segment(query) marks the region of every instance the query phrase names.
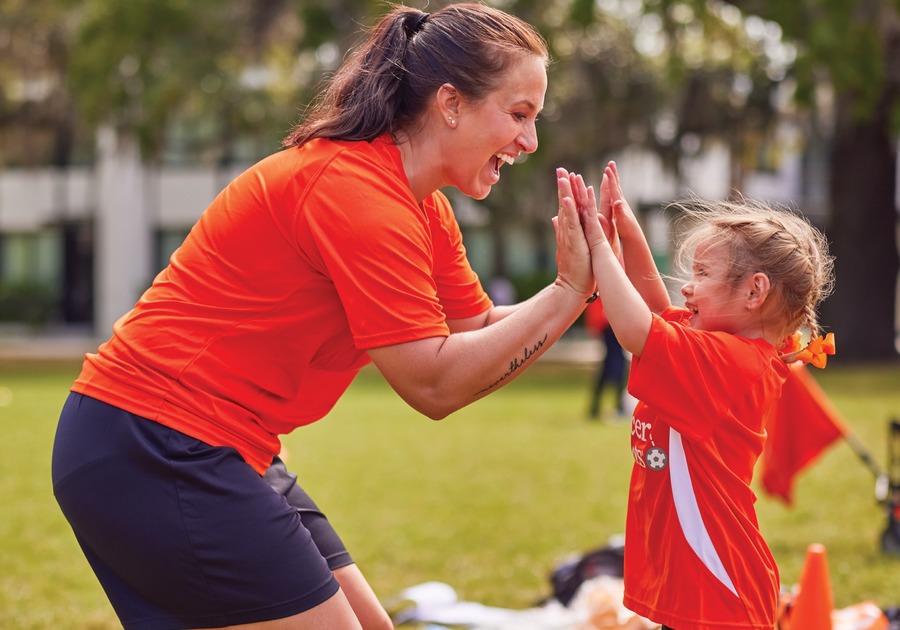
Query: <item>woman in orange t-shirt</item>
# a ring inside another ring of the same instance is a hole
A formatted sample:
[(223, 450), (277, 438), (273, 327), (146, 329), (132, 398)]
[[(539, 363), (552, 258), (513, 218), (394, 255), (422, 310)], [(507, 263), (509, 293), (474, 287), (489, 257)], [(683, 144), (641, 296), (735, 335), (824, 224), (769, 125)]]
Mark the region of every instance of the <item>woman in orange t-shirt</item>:
[(360, 369), (370, 360), (411, 408), (438, 420), (509, 383), (546, 351), (581, 314), (594, 287), (586, 241), (574, 208), (555, 217), (558, 275), (554, 283), (519, 305), (493, 306), (466, 258), (459, 227), (441, 187), (452, 186), (473, 199), (483, 199), (499, 180), (501, 167), (537, 149), (535, 120), (545, 101), (548, 53), (542, 37), (520, 19), (480, 4), (455, 4), (431, 14), (404, 7), (391, 9), (331, 80), (309, 115), (285, 140), (285, 149), (252, 166), (219, 194), (136, 306), (115, 324), (112, 337), (87, 359), (61, 414), (53, 455), (53, 492), (123, 625), (128, 628), (214, 627), (391, 628), (390, 619), (320, 511), (278, 461), (279, 436), (325, 416)]
[(634, 354), (628, 388), (638, 401), (632, 421), (631, 446), (635, 461), (630, 484), (625, 535), (625, 606), (670, 630), (773, 629), (780, 586), (777, 566), (759, 530), (750, 482), (765, 440), (766, 417), (777, 401), (795, 355), (780, 352), (800, 326), (815, 336), (818, 328), (815, 310), (832, 285), (832, 265), (823, 236), (793, 212), (749, 201), (707, 203), (696, 199), (681, 209), (693, 222), (679, 249), (678, 261), (686, 262), (690, 279), (681, 287), (685, 307), (673, 307), (638, 222), (622, 196), (615, 164), (609, 163), (601, 183), (599, 221), (593, 192), (579, 176), (563, 172), (558, 180), (561, 207), (580, 209), (590, 247), (598, 291), (610, 324), (625, 349)]

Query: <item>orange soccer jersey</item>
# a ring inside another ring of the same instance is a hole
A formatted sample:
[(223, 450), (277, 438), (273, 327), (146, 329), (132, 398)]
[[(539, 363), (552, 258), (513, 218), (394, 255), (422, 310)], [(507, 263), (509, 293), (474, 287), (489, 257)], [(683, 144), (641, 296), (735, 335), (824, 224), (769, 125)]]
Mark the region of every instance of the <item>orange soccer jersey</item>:
[(776, 564), (760, 532), (754, 508), (756, 497), (750, 486), (754, 467), (764, 445), (766, 417), (780, 394), (789, 369), (769, 343), (718, 332), (695, 331), (687, 327), (687, 310), (673, 307), (654, 319), (645, 350), (632, 364), (628, 390), (640, 401), (634, 413), (631, 444), (635, 460), (631, 481), (625, 539), (625, 605), (651, 620), (671, 627), (699, 629), (772, 629), (780, 585)]
[(492, 305), (466, 258), (460, 231), (446, 197), (438, 191), (418, 205), (409, 188), (397, 147), (384, 136), (370, 143), (318, 140), (271, 155), (240, 175), (218, 195), (135, 307), (115, 324), (112, 337), (87, 358), (73, 390), (99, 399), (211, 444), (235, 447), (256, 470), (263, 472), (280, 449), (278, 436), (323, 417), (368, 360), (365, 349), (449, 334), (446, 319), (473, 317)]

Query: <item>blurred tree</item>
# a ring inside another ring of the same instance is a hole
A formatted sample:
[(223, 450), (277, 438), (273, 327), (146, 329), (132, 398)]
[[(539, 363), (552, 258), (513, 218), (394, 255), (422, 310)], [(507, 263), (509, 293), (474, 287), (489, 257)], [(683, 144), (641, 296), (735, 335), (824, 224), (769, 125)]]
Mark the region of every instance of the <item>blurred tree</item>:
[(71, 100), (64, 81), (67, 70), (66, 38), (69, 24), (65, 17), (65, 8), (54, 2), (30, 2), (26, 0), (0, 0), (0, 165), (33, 166), (51, 164), (61, 166), (68, 163), (76, 127)]
[(551, 266), (552, 236), (548, 219), (555, 211), (553, 165), (585, 173), (591, 180), (599, 181), (598, 171), (615, 151), (631, 146), (654, 150), (678, 177), (683, 157), (698, 155), (709, 141), (726, 142), (734, 155), (731, 187), (740, 190), (744, 173), (759, 167), (760, 146), (773, 134), (781, 113), (775, 104), (784, 74), (784, 52), (768, 33), (756, 34), (747, 28), (739, 11), (729, 8), (699, 12), (686, 4), (665, 12), (654, 2), (619, 0), (511, 0), (500, 5), (537, 26), (547, 39), (553, 56), (547, 99), (539, 128), (540, 146), (537, 154), (503, 174), (503, 181), (487, 199), (498, 243), (506, 231), (503, 226), (512, 221), (530, 220), (534, 228), (538, 266)]
[[(807, 131), (831, 138), (831, 221), (827, 228), (838, 260), (838, 292), (826, 305), (824, 321), (841, 335), (841, 358), (893, 358), (897, 269), (895, 187), (900, 57), (897, 0), (513, 0), (496, 0), (492, 3), (533, 23), (546, 36), (553, 55), (546, 106), (539, 124), (539, 152), (503, 174), (503, 181), (486, 200), (495, 242), (493, 273), (506, 274), (508, 224), (513, 220), (531, 226), (537, 268), (553, 269), (551, 215), (555, 213), (553, 166), (563, 165), (596, 179), (594, 170), (616, 151), (631, 145), (653, 149), (677, 175), (684, 157), (698, 154), (710, 141), (726, 142), (732, 153), (731, 187), (741, 191), (745, 172), (764, 168), (786, 110), (784, 94), (795, 84), (797, 102), (811, 107), (813, 125)], [(226, 163), (254, 159), (274, 150), (326, 75), (336, 69), (363, 29), (390, 7), (381, 0), (63, 0), (0, 0), (0, 164), (13, 151), (22, 164), (68, 163), (76, 138), (87, 137), (99, 123), (139, 137), (147, 159), (158, 162), (186, 155), (192, 161)], [(418, 0), (406, 3), (433, 12), (450, 2), (446, 0)]]
[(798, 57), (791, 71), (797, 82), (797, 100), (803, 105), (830, 109), (825, 133), (830, 139), (828, 199), (830, 203), (830, 219), (827, 231), (835, 253), (837, 282), (834, 296), (825, 303), (824, 322), (838, 334), (841, 360), (897, 359), (897, 294), (898, 272), (897, 144), (900, 133), (900, 0), (726, 0), (746, 13), (757, 15), (780, 24), (786, 37), (797, 43)]
[[(726, 141), (732, 154), (732, 189), (742, 191), (745, 172), (771, 168), (770, 155), (777, 154), (779, 123), (789, 114), (802, 127), (811, 159), (825, 147), (830, 172), (827, 194), (806, 190), (807, 198), (824, 200), (838, 277), (835, 295), (825, 303), (823, 321), (841, 337), (840, 360), (896, 359), (897, 278), (898, 272), (896, 185), (898, 132), (900, 128), (900, 1), (894, 0), (598, 0), (513, 1), (506, 4), (538, 26), (550, 42), (556, 59), (549, 90), (540, 157), (535, 162), (567, 165), (583, 171), (604, 162), (610, 151), (632, 144), (657, 151), (677, 175), (681, 158), (697, 152), (710, 140)], [(507, 203), (508, 189), (487, 199), (494, 208), (522, 205)], [(546, 194), (535, 195), (533, 178), (523, 195), (545, 200)], [(523, 183), (534, 176), (526, 168), (514, 173)], [(800, 110), (790, 110), (784, 95), (792, 95)]]
[(298, 71), (304, 79), (292, 46), (300, 27), (288, 9), (288, 0), (224, 1), (199, 0), (188, 4), (180, 1), (58, 0), (0, 0), (0, 132), (4, 140), (0, 161), (25, 165), (46, 164), (50, 154), (54, 163), (62, 165), (71, 161), (74, 135), (85, 140), (74, 148), (92, 146), (95, 127), (104, 123), (139, 138), (147, 159), (161, 161), (166, 144), (194, 154), (192, 158), (229, 160), (237, 137), (268, 137), (270, 151), (287, 128), (284, 120), (294, 114)]
[(650, 128), (664, 89), (654, 69), (635, 48), (632, 26), (613, 11), (606, 11), (599, 7), (586, 9), (578, 1), (558, 0), (547, 2), (532, 0), (515, 0), (500, 6), (536, 26), (547, 40), (551, 54), (548, 91), (538, 125), (539, 150), (509, 170), (504, 169), (502, 182), (483, 203), (489, 208), (494, 247), (494, 266), (496, 275), (506, 275), (506, 236), (512, 223), (527, 224), (533, 237), (532, 248), (535, 268), (553, 270), (553, 232), (550, 219), (556, 212), (554, 167), (559, 166), (584, 174), (592, 181), (599, 165), (604, 164), (612, 152), (629, 144), (631, 130)]
[[(213, 154), (216, 161), (227, 162), (233, 158), (236, 137), (245, 131), (269, 140), (272, 147), (277, 146), (276, 129), (283, 132), (284, 120), (290, 110), (289, 100), (296, 92), (293, 77), (297, 63), (286, 43), (292, 41), (301, 27), (291, 18), (287, 0), (261, 0), (254, 2), (235, 0), (199, 0), (189, 3), (178, 0), (89, 0), (70, 4), (76, 24), (71, 43), (70, 88), (87, 125), (108, 124), (138, 136), (146, 157), (155, 162), (162, 159), (164, 150), (179, 141), (187, 153)], [(177, 139), (165, 136), (175, 130)]]

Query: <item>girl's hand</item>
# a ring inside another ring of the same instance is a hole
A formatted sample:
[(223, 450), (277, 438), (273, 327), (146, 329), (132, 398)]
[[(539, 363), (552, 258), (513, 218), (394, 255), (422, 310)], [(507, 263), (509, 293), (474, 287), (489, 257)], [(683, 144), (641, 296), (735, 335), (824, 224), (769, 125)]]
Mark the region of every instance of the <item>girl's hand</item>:
[(621, 187), (619, 176), (615, 162), (610, 161), (604, 171), (604, 181), (606, 185), (606, 191), (601, 184), (601, 213), (603, 213), (605, 200), (608, 206), (609, 219), (614, 226), (615, 231), (625, 242), (635, 237), (643, 239), (643, 237), (639, 222), (624, 197)]
[[(615, 200), (612, 187), (613, 185), (612, 170), (611, 172), (609, 164), (604, 171), (601, 182), (600, 189), (600, 223), (604, 230), (605, 235), (611, 246), (617, 258), (621, 261), (621, 246), (617, 227), (614, 218), (614, 210), (613, 205)], [(614, 166), (613, 162), (608, 163)]]

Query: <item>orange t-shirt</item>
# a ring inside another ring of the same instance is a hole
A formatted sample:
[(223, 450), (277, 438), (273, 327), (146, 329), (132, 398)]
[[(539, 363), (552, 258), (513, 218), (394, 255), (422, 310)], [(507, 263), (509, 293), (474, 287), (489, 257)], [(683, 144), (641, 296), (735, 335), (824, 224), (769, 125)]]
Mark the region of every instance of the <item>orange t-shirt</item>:
[(436, 191), (419, 206), (408, 187), (398, 148), (384, 136), (370, 143), (318, 140), (271, 155), (241, 174), (216, 197), (137, 305), (114, 325), (112, 337), (87, 358), (72, 389), (160, 423), (212, 445), (233, 447), (260, 473), (280, 450), (278, 436), (325, 416), (368, 360), (366, 349), (450, 334), (446, 321), (483, 314), (492, 305), (466, 258), (459, 227), (446, 196)]
[(687, 324), (688, 310), (673, 307), (654, 319), (642, 356), (633, 358), (628, 391), (640, 401), (632, 419), (631, 445), (635, 460), (630, 486), (625, 539), (625, 605), (637, 613), (665, 626), (696, 629), (773, 629), (780, 583), (776, 564), (760, 532), (754, 507), (756, 496), (750, 487), (754, 466), (764, 446), (766, 419), (779, 397), (789, 369), (771, 344), (761, 339), (752, 340), (725, 333), (691, 330)]

